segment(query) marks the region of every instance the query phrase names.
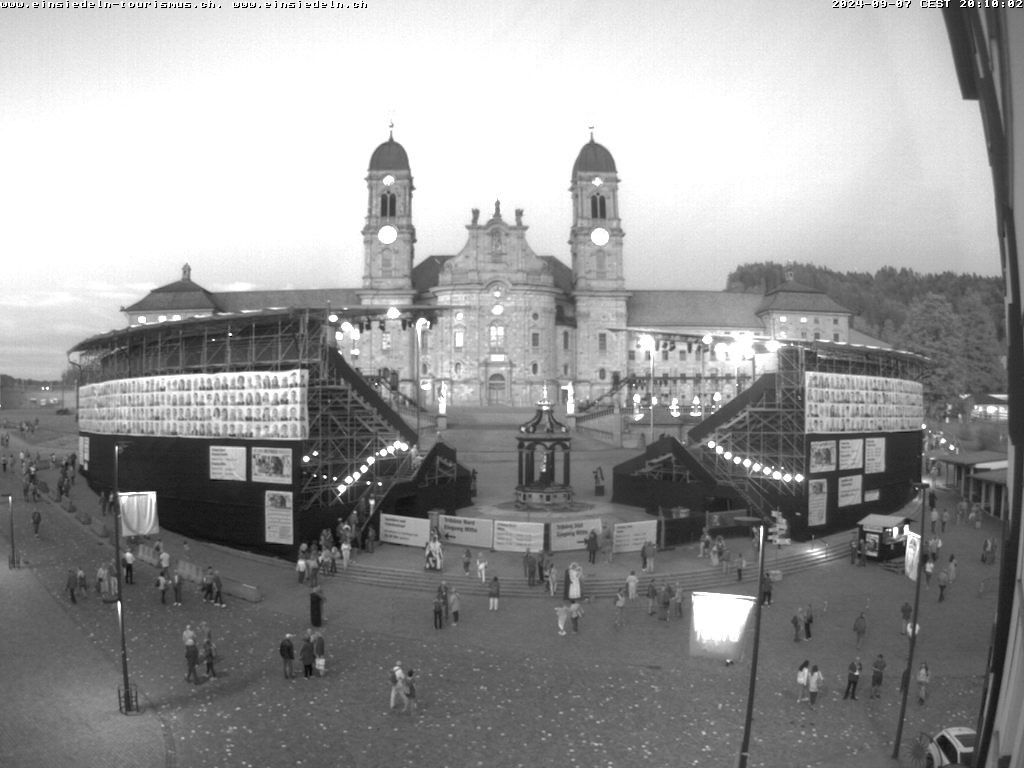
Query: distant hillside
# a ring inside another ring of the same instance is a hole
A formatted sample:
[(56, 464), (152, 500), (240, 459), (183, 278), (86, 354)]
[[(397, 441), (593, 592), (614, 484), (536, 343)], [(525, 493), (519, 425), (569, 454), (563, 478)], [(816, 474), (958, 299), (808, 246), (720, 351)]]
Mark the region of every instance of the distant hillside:
[(927, 387), (935, 399), (930, 405), (939, 412), (950, 405), (955, 412), (958, 395), (1005, 391), (1005, 322), (1002, 278), (956, 273), (922, 274), (910, 269), (886, 267), (873, 274), (862, 272), (840, 272), (809, 264), (763, 262), (741, 265), (729, 275), (726, 291), (760, 294), (784, 281), (786, 271), (791, 269), (795, 280), (821, 290), (856, 314), (852, 322), (855, 328), (899, 347), (928, 356), (936, 366)]

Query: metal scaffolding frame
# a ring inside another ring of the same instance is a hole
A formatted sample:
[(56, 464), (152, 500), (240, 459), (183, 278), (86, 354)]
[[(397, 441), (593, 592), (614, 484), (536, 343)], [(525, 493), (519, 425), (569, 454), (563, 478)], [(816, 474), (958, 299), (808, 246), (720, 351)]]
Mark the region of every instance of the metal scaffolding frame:
[[(284, 309), (202, 317), (160, 324), (134, 326), (87, 339), (77, 345), (68, 354), (78, 354), (79, 385), (124, 378), (184, 374), (261, 371), (272, 372), (301, 368), (309, 372), (308, 405), (309, 437), (303, 441), (297, 512), (334, 506), (353, 507), (364, 492), (380, 500), (397, 479), (408, 474), (403, 451), (394, 449), (396, 442), (414, 446), (416, 433), (340, 355), (325, 309)], [(339, 481), (364, 467), (371, 456), (372, 472), (361, 471), (366, 481), (352, 487), (343, 495), (338, 489)]]

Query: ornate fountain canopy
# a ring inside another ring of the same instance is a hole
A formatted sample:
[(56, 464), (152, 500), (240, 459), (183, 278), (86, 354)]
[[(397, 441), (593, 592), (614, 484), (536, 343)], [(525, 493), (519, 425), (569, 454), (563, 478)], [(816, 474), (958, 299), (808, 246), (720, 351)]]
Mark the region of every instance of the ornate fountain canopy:
[(518, 427), (519, 432), (526, 434), (535, 434), (539, 430), (549, 434), (562, 433), (569, 433), (568, 427), (556, 419), (553, 412), (551, 403), (547, 395), (547, 387), (545, 384), (541, 400), (537, 402), (537, 410), (532, 419)]

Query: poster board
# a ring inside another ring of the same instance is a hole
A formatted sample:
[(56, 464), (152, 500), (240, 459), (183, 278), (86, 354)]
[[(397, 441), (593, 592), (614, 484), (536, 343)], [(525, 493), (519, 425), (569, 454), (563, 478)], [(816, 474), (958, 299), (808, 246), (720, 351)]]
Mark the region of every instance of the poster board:
[(808, 525), (812, 527), (826, 525), (827, 519), (828, 479), (813, 479), (808, 482)]
[(613, 533), (613, 553), (640, 551), (646, 541), (657, 542), (657, 520), (614, 524)]
[(246, 448), (242, 446), (210, 445), (209, 450), (209, 478), (213, 480), (246, 481)]
[(430, 521), (425, 518), (415, 518), (383, 513), (380, 516), (380, 542), (385, 543), (424, 548), (429, 540), (430, 528)]
[(549, 548), (552, 552), (557, 551), (565, 551), (585, 549), (588, 536), (592, 530), (596, 531), (600, 537), (602, 530), (602, 522), (600, 518), (591, 518), (593, 519), (578, 520), (554, 521), (549, 524)]
[(863, 499), (862, 485), (863, 475), (853, 475), (851, 476), (843, 476), (838, 478), (838, 484), (837, 505), (839, 508), (861, 504)]
[(488, 519), (442, 515), (438, 516), (438, 526), (441, 539), (445, 545), (490, 549), (493, 541), (493, 521)]
[(294, 543), (293, 498), (291, 492), (287, 491), (267, 490), (264, 495), (265, 533), (265, 539), (267, 543), (291, 545)]
[(251, 476), (252, 482), (257, 482), (283, 484), (292, 484), (292, 452), (290, 448), (277, 448), (262, 446), (253, 446), (251, 450)]
[(544, 544), (544, 523), (501, 521), (494, 521), (493, 549), (497, 551), (525, 551), (529, 549), (534, 552), (542, 551)]

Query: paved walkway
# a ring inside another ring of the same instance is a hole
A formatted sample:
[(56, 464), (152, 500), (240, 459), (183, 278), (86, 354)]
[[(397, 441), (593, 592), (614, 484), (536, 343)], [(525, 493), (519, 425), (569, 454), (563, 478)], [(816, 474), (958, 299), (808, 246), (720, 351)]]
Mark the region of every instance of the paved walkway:
[[(4, 616), (0, 636), (9, 651), (0, 664), (8, 693), (0, 707), (0, 764), (16, 768), (53, 765), (220, 766), (296, 766), (338, 762), (354, 766), (588, 766), (736, 765), (749, 669), (744, 661), (732, 666), (688, 656), (689, 618), (667, 624), (647, 616), (642, 604), (628, 607), (626, 627), (613, 629), (610, 603), (589, 604), (580, 635), (557, 636), (552, 599), (502, 599), (499, 612), (489, 612), (484, 597), (466, 595), (460, 626), (432, 630), (429, 598), (421, 592), (356, 585), (342, 577), (325, 582), (329, 673), (324, 680), (282, 680), (276, 646), (286, 631), (301, 634), (308, 624), (308, 591), (298, 584), (291, 564), (191, 541), (191, 559), (216, 565), (225, 575), (260, 584), (267, 598), (257, 605), (229, 598), (227, 610), (205, 604), (191, 591), (182, 608), (160, 604), (152, 569), (141, 565), (135, 587), (126, 587), (129, 668), (145, 702), (143, 715), (125, 718), (116, 711), (116, 690), (121, 681), (114, 607), (91, 597), (73, 605), (60, 593), (67, 567), (80, 563), (90, 576), (112, 550), (57, 506), (45, 502), (41, 540), (32, 539), (28, 505), (15, 498), (16, 536), (30, 567), (2, 574)], [(899, 604), (914, 597), (912, 583), (875, 565), (860, 569), (840, 561), (776, 584), (774, 606), (764, 611), (751, 766), (889, 766), (898, 707), (894, 685), (907, 642), (898, 632)], [(977, 590), (996, 570), (977, 561), (982, 537), (999, 533), (991, 520), (983, 530), (951, 529), (943, 551), (957, 551), (962, 571), (948, 601), (936, 603), (936, 589), (922, 590), (920, 658), (929, 661), (934, 675), (933, 695), (926, 708), (910, 704), (903, 743), (949, 724), (975, 724), (995, 594)], [(868, 639), (860, 653), (867, 666), (878, 651), (889, 659), (888, 678), (881, 700), (841, 701), (844, 669), (856, 652), (851, 622), (862, 609), (869, 617)], [(180, 635), (186, 623), (209, 625), (218, 647), (217, 678), (186, 685)], [(421, 707), (416, 718), (388, 713), (386, 671), (397, 659), (419, 670)], [(795, 702), (794, 669), (805, 657), (822, 666), (828, 685), (816, 713)], [(789, 621), (796, 604), (815, 605), (815, 634), (811, 642), (793, 643)], [(387, 546), (373, 555), (374, 563), (420, 569), (420, 552)], [(658, 570), (708, 567), (690, 549), (659, 554)], [(521, 557), (510, 553), (488, 553), (494, 568), (521, 580)], [(72, 494), (83, 508), (95, 508), (95, 501), (80, 479)], [(10, 475), (0, 477), (0, 492), (21, 494)], [(174, 554), (181, 540), (168, 533), (163, 541)]]

